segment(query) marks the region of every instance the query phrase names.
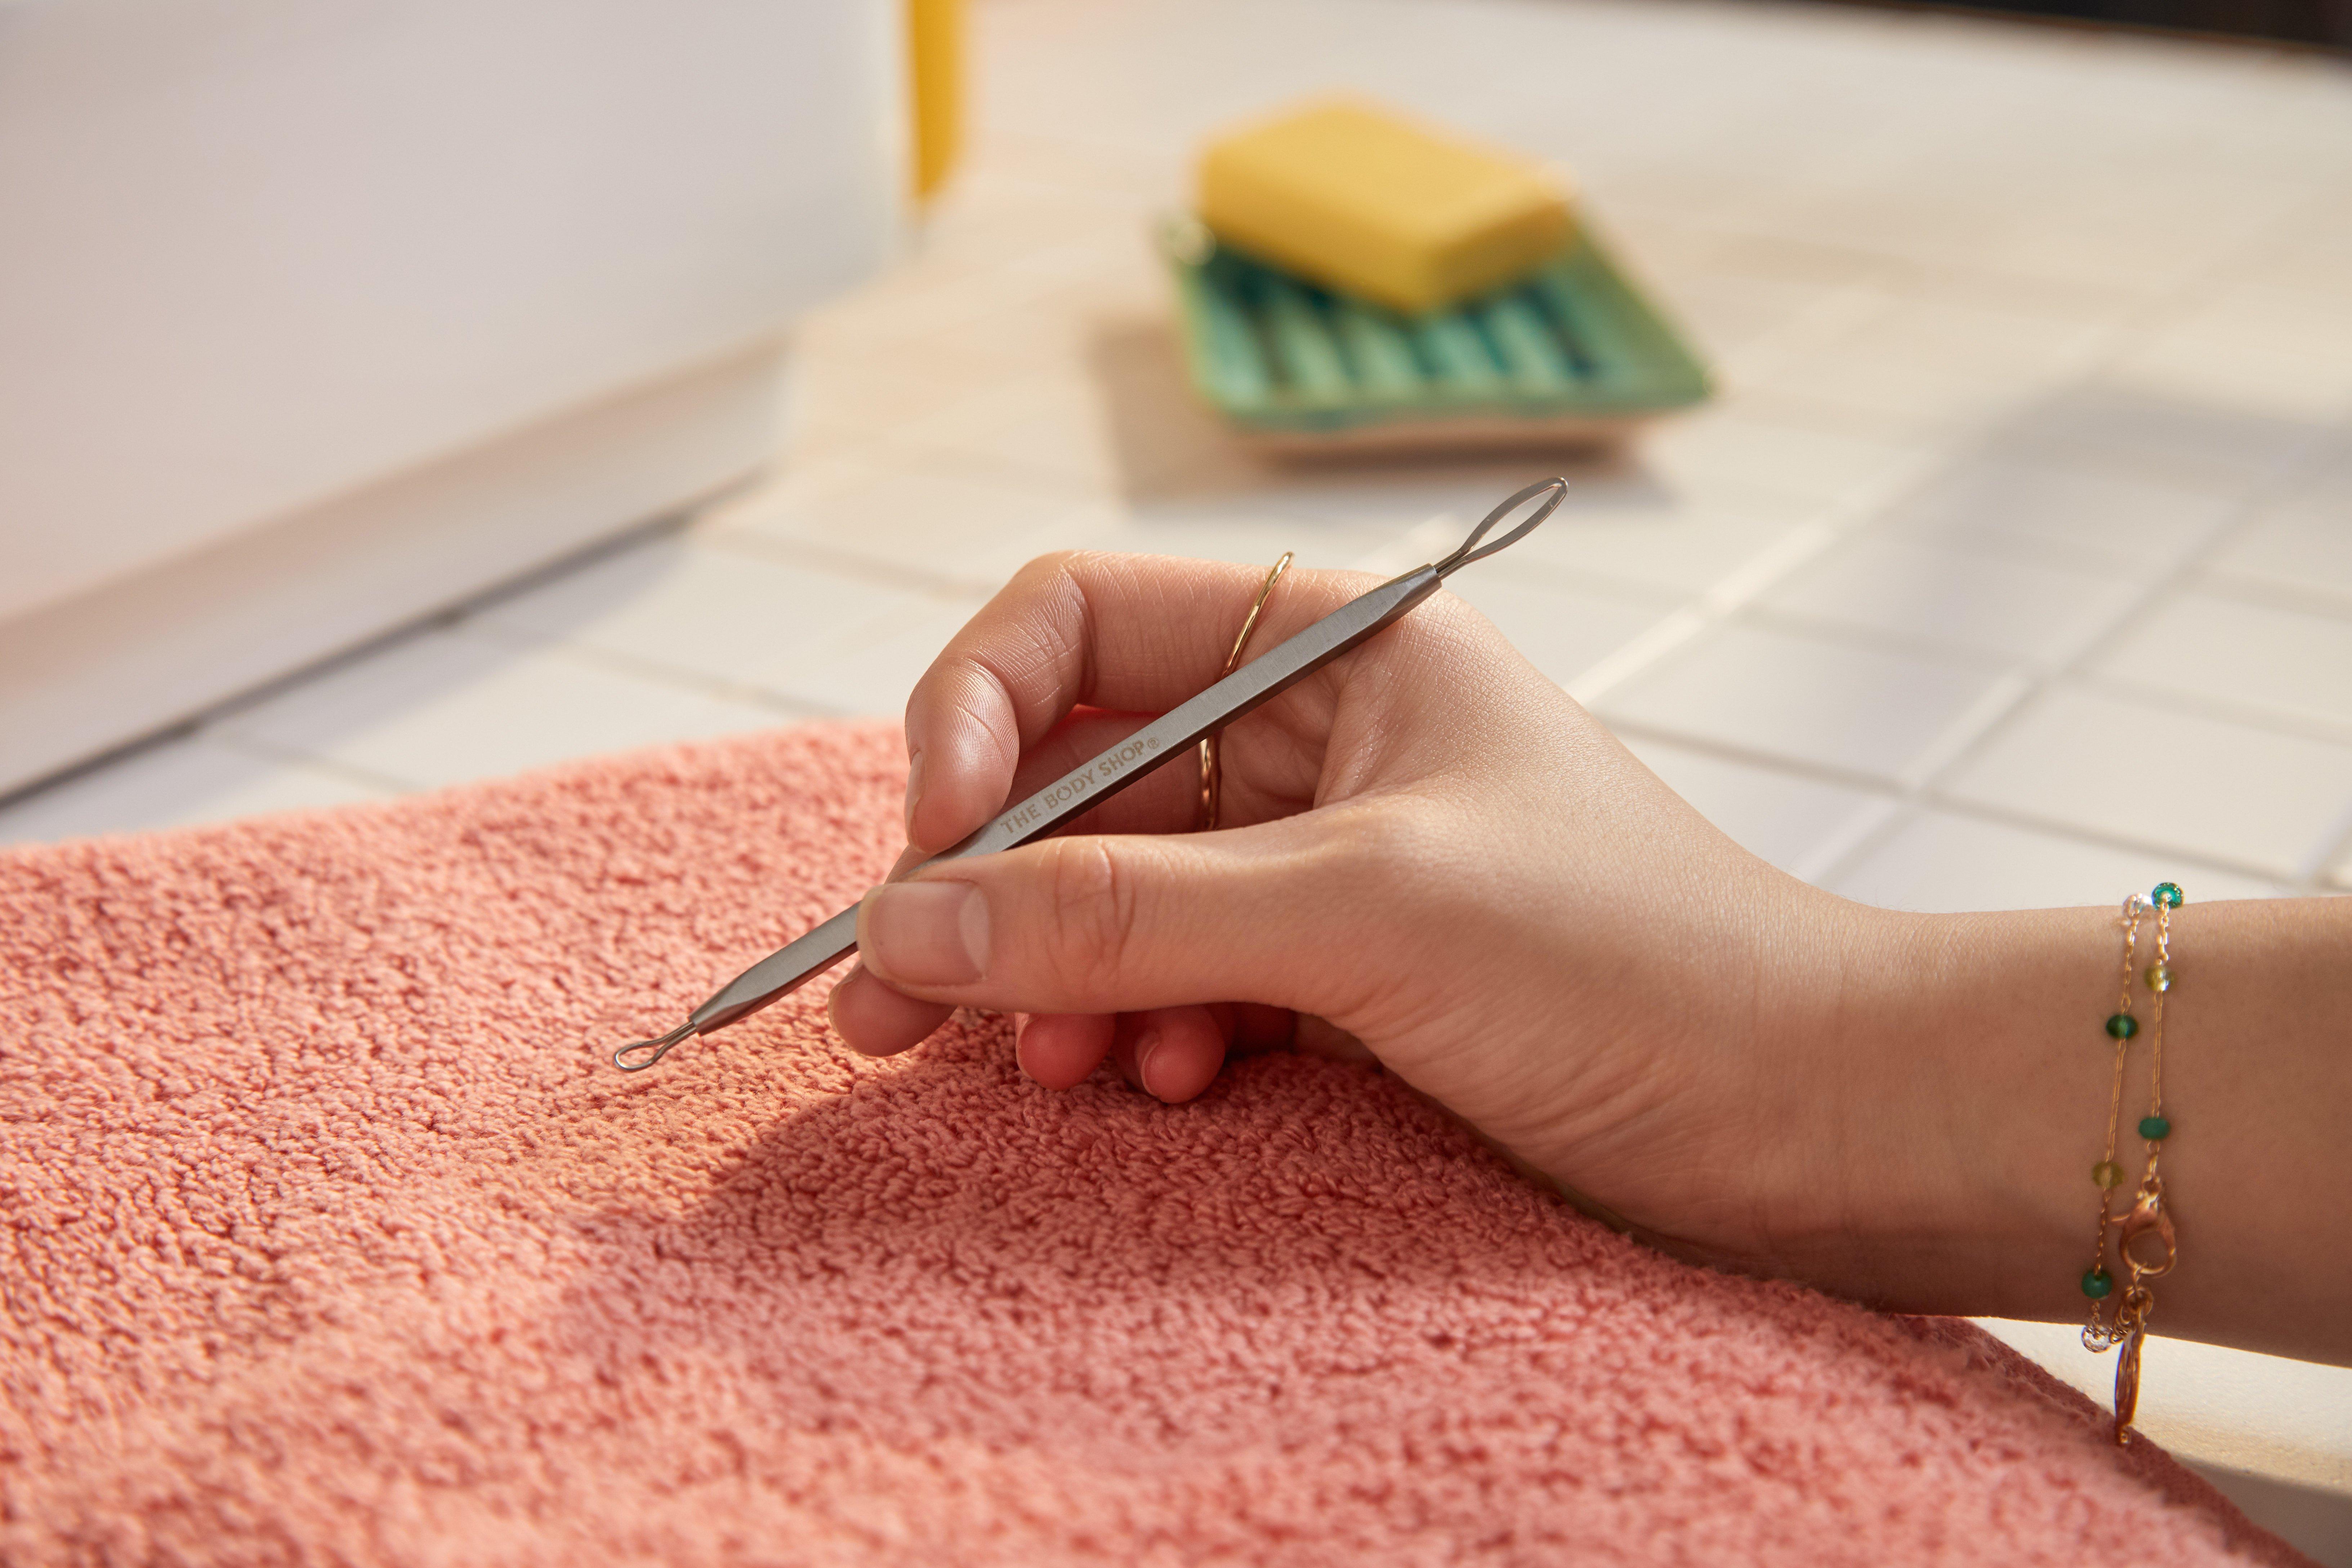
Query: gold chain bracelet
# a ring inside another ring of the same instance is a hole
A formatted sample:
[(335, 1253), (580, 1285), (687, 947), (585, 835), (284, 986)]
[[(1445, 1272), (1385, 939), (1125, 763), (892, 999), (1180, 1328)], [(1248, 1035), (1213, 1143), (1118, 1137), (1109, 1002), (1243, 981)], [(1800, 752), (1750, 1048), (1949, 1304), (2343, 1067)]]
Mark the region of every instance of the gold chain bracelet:
[[(2082, 1341), (2095, 1353), (2121, 1345), (2115, 1391), (2115, 1441), (2126, 1442), (2137, 1409), (2142, 1345), (2156, 1300), (2147, 1282), (2170, 1271), (2177, 1258), (2176, 1234), (2160, 1168), (2160, 1150), (2173, 1129), (2162, 1108), (2165, 1005), (2174, 982), (2169, 944), (2170, 913), (2185, 901), (2180, 887), (2168, 880), (2145, 896), (2135, 891), (2125, 900), (2119, 922), (2124, 933), (2119, 1004), (2103, 1026), (2115, 1049), (2105, 1155), (2092, 1172), (2099, 1205), (2093, 1264), (2079, 1282), (2091, 1305)], [(2121, 1215), (2114, 1212), (2113, 1194), (2124, 1177), (2116, 1154), (2128, 1048), (2139, 1027), (2132, 1005), (2135, 979), (2142, 983), (2152, 999), (2149, 1029), (2151, 1068), (2149, 1109), (2137, 1128), (2146, 1148), (2145, 1169), (2131, 1205)], [(2143, 974), (2135, 975), (2139, 922), (2152, 910), (2155, 922), (2155, 961)], [(2122, 1294), (2115, 1296), (2116, 1279), (2105, 1263), (2110, 1229), (2126, 1278)]]

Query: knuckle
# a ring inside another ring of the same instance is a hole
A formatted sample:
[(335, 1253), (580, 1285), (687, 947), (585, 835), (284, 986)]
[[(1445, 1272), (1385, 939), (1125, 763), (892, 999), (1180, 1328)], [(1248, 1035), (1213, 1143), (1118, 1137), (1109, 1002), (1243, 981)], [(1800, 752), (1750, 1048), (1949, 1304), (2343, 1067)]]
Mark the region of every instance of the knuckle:
[(1087, 837), (1052, 840), (1045, 883), (1054, 940), (1045, 959), (1051, 979), (1066, 996), (1081, 997), (1106, 994), (1116, 981), (1134, 940), (1139, 920), (1139, 889), (1131, 872), (1102, 840)]
[(1507, 645), (1507, 638), (1486, 614), (1448, 590), (1434, 595), (1423, 607), (1427, 613), (1412, 618), (1422, 638), (1444, 653), (1458, 657), (1467, 652), (1489, 652), (1497, 645)]
[(1391, 798), (1366, 802), (1349, 811), (1343, 834), (1336, 835), (1332, 846), (1339, 873), (1362, 896), (1377, 900), (1384, 907), (1393, 907), (1410, 896), (1423, 894), (1426, 881), (1442, 879), (1456, 850), (1428, 804), (1418, 800)]
[(1011, 583), (1030, 590), (1082, 592), (1081, 578), (1097, 563), (1108, 558), (1103, 552), (1076, 549), (1063, 549), (1048, 552), (1031, 558), (1013, 574)]
[(1349, 811), (1322, 847), (1326, 857), (1319, 879), (1328, 903), (1355, 911), (1348, 922), (1347, 959), (1327, 973), (1327, 1005), (1336, 1015), (1360, 1019), (1387, 1018), (1410, 1008), (1427, 983), (1429, 931), (1455, 918), (1449, 907), (1462, 881), (1457, 847), (1425, 804), (1391, 801), (1367, 802)]
[(1057, 550), (1032, 557), (1014, 573), (1012, 581), (1017, 584), (1033, 584), (1041, 581), (1048, 581), (1067, 575), (1075, 563), (1081, 558), (1083, 552), (1072, 550)]

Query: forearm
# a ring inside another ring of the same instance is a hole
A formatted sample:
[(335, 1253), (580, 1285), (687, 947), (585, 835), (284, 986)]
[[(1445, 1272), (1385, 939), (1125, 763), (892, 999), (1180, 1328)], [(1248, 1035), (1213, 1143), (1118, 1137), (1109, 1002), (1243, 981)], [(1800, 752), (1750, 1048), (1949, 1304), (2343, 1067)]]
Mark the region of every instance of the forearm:
[[(2091, 1267), (2116, 1050), (2102, 1025), (2117, 1003), (2123, 939), (2113, 910), (2080, 910), (1944, 917), (1881, 916), (1853, 921), (1846, 940), (1876, 952), (1849, 965), (1832, 1016), (1833, 1056), (1876, 1085), (1884, 1116), (1864, 1117), (1832, 1178), (1841, 1188), (1818, 1233), (1788, 1237), (1789, 1264), (1831, 1287), (1908, 1310), (2061, 1320), (2084, 1315), (2083, 1273)], [(2304, 900), (2188, 905), (2171, 916), (2173, 986), (2165, 1003), (2163, 1180), (2179, 1235), (2179, 1264), (2156, 1285), (2158, 1331), (2313, 1359), (2352, 1362), (2352, 900)], [(2147, 1110), (2155, 1046), (2150, 994), (2134, 981), (2140, 1033), (2128, 1043), (2116, 1155), (2124, 1175), (2111, 1203), (2127, 1208), (2147, 1156), (2137, 1125)], [(2135, 972), (2154, 962), (2152, 919), (2142, 919)]]

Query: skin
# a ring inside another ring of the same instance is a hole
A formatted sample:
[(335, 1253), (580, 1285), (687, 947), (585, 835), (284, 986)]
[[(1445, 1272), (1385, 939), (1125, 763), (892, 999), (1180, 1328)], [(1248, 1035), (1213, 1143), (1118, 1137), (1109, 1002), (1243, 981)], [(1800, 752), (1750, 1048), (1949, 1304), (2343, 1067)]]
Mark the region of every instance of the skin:
[[(1278, 1047), (1371, 1057), (1579, 1202), (1672, 1252), (1910, 1311), (2063, 1320), (2082, 1317), (2114, 1055), (2099, 1026), (2116, 1005), (2122, 944), (2116, 907), (1941, 917), (1878, 910), (1807, 887), (1739, 848), (1685, 804), (1465, 604), (1445, 594), (1227, 731), (1220, 828), (1201, 833), (1195, 770), (1169, 765), (1055, 837), (1005, 854), (914, 869), (870, 892), (860, 909), (861, 963), (832, 994), (834, 1026), (857, 1050), (885, 1056), (919, 1044), (961, 1005), (1019, 1014), (1021, 1067), (1046, 1089), (1071, 1087), (1105, 1064), (1171, 1105), (1202, 1093), (1232, 1051)], [(2168, 998), (2163, 1170), (2180, 1233), (2180, 1267), (2155, 1283), (2160, 1331), (2322, 1361), (2352, 1362), (2352, 1183), (2342, 1156), (2352, 1092), (2352, 899), (2188, 905), (2172, 917), (2176, 986)], [(1214, 679), (1262, 574), (1253, 568), (1147, 557), (1071, 553), (1034, 562), (955, 638), (917, 688), (908, 710), (909, 867)], [(1358, 574), (1292, 572), (1269, 604), (1257, 647), (1270, 647), (1374, 584)], [(2127, 1056), (2118, 1211), (2141, 1172), (2150, 1040), (2145, 1031)]]

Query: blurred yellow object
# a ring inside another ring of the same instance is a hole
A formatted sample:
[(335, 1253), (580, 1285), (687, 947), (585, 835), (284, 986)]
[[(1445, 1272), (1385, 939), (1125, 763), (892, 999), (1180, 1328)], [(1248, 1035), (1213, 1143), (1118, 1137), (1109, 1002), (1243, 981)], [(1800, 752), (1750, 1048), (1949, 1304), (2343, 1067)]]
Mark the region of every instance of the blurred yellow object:
[(910, 99), (913, 113), (913, 183), (917, 197), (929, 197), (945, 183), (962, 150), (964, 0), (907, 0)]
[(1523, 274), (1559, 251), (1571, 235), (1568, 195), (1559, 181), (1533, 163), (1435, 133), (1370, 103), (1333, 99), (1217, 139), (1203, 151), (1198, 175), (1198, 216), (1221, 240), (1323, 284), (1412, 313), (1449, 304)]

